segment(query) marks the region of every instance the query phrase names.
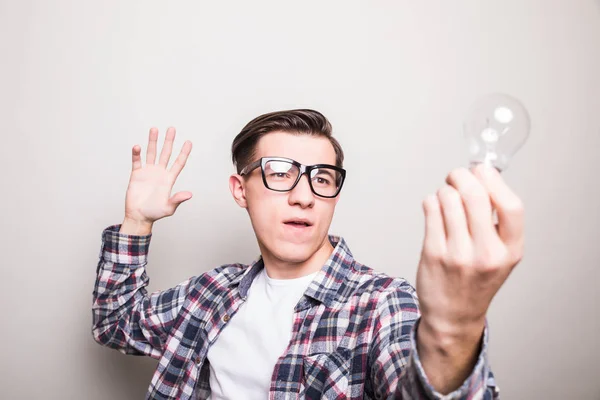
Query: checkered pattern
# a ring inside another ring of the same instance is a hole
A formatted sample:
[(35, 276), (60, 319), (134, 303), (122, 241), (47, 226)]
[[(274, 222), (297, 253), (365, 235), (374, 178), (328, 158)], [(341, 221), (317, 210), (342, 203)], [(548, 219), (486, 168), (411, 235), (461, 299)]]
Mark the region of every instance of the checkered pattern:
[[(293, 332), (289, 345), (278, 361), (272, 374), (269, 399), (429, 399), (498, 399), (498, 390), (487, 362), (488, 332), (486, 327), (478, 360), (472, 373), (460, 388), (445, 397), (433, 390), (425, 375), (416, 350), (416, 331), (419, 319), (418, 301), (414, 289), (407, 281), (378, 273), (355, 261), (343, 238), (329, 236), (335, 250), (322, 269), (316, 276), (295, 308)], [(149, 280), (145, 269), (151, 236), (135, 236), (118, 233), (120, 225), (111, 225), (103, 231), (93, 302), (93, 336), (97, 342), (126, 354), (147, 355), (160, 360), (146, 395), (146, 399), (206, 399), (210, 394), (208, 365), (206, 357), (209, 348), (245, 300), (253, 279), (264, 266), (260, 256), (252, 265), (229, 264), (192, 278), (171, 289), (150, 294), (145, 289)]]

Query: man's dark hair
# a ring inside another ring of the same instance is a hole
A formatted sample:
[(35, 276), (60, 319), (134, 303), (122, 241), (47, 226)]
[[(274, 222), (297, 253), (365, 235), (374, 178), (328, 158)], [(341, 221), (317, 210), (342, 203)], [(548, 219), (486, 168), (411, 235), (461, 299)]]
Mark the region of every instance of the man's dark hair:
[(336, 166), (343, 167), (343, 161), (344, 157), (342, 148), (338, 141), (332, 135), (332, 127), (329, 121), (320, 113), (314, 110), (308, 109), (297, 109), (295, 110), (290, 110), (271, 112), (257, 117), (248, 123), (234, 139), (232, 145), (232, 160), (238, 173), (247, 165), (254, 161), (256, 145), (261, 137), (273, 131), (280, 131), (293, 134), (303, 134), (326, 137), (330, 141), (334, 148), (336, 156)]

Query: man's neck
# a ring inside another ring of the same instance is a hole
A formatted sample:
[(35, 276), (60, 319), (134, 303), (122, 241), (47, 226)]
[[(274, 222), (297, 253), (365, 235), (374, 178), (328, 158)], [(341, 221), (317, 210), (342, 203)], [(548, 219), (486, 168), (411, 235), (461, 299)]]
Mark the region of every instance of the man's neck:
[(270, 278), (277, 279), (293, 279), (302, 277), (318, 271), (320, 270), (331, 255), (334, 249), (330, 242), (328, 236), (321, 247), (308, 259), (302, 262), (290, 262), (279, 259), (267, 251), (262, 251), (265, 270)]

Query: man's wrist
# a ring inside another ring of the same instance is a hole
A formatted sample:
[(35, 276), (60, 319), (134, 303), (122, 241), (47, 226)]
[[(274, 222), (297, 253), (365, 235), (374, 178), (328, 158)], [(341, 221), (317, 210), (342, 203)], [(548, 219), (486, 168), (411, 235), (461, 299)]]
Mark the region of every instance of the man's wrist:
[(417, 337), (420, 344), (425, 344), (431, 350), (433, 350), (442, 355), (452, 357), (453, 353), (466, 347), (471, 348), (475, 346), (479, 346), (485, 327), (485, 320), (464, 324), (434, 324), (426, 318), (421, 318), (418, 328)]
[(418, 356), (423, 367), (426, 378), (435, 390), (443, 394), (447, 394), (459, 388), (472, 372), (481, 351), (482, 340), (485, 329), (485, 320), (479, 329), (475, 324), (467, 328), (453, 325), (446, 326), (442, 329), (436, 329), (428, 320), (421, 318), (417, 327), (416, 336), (416, 341)]
[(144, 221), (138, 221), (127, 218), (125, 218), (122, 223), (119, 232), (124, 234), (133, 235), (143, 236), (151, 234), (153, 225), (153, 223)]
[(486, 321), (485, 316), (472, 320), (451, 321), (447, 319), (441, 320), (443, 319), (430, 318), (426, 315), (421, 315), (419, 328), (423, 327), (430, 335), (434, 336), (437, 340), (441, 340), (445, 342), (454, 342), (472, 339), (474, 337), (480, 337), (484, 330)]

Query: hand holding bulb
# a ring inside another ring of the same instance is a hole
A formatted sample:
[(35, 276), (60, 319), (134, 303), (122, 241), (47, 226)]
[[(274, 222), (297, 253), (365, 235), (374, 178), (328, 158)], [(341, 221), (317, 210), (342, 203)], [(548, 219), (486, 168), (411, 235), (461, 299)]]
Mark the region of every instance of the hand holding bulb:
[[(434, 195), (429, 196), (422, 202), (425, 218), (425, 235), (417, 275), (416, 286), (420, 301), (421, 316), (417, 331), (417, 348), (424, 369), (435, 389), (444, 395), (456, 389), (468, 377), (487, 346), (484, 336), (487, 311), (492, 300), (513, 269), (522, 259), (524, 244), (524, 209), (520, 199), (505, 182), (500, 173), (506, 169), (511, 159), (527, 138), (530, 125), (529, 116), (520, 102), (509, 96), (496, 94), (482, 98), (470, 110), (464, 124), (465, 135), (468, 142), (471, 168), (457, 168), (446, 177), (446, 184)], [(491, 216), (493, 210), (497, 212), (497, 222)]]

